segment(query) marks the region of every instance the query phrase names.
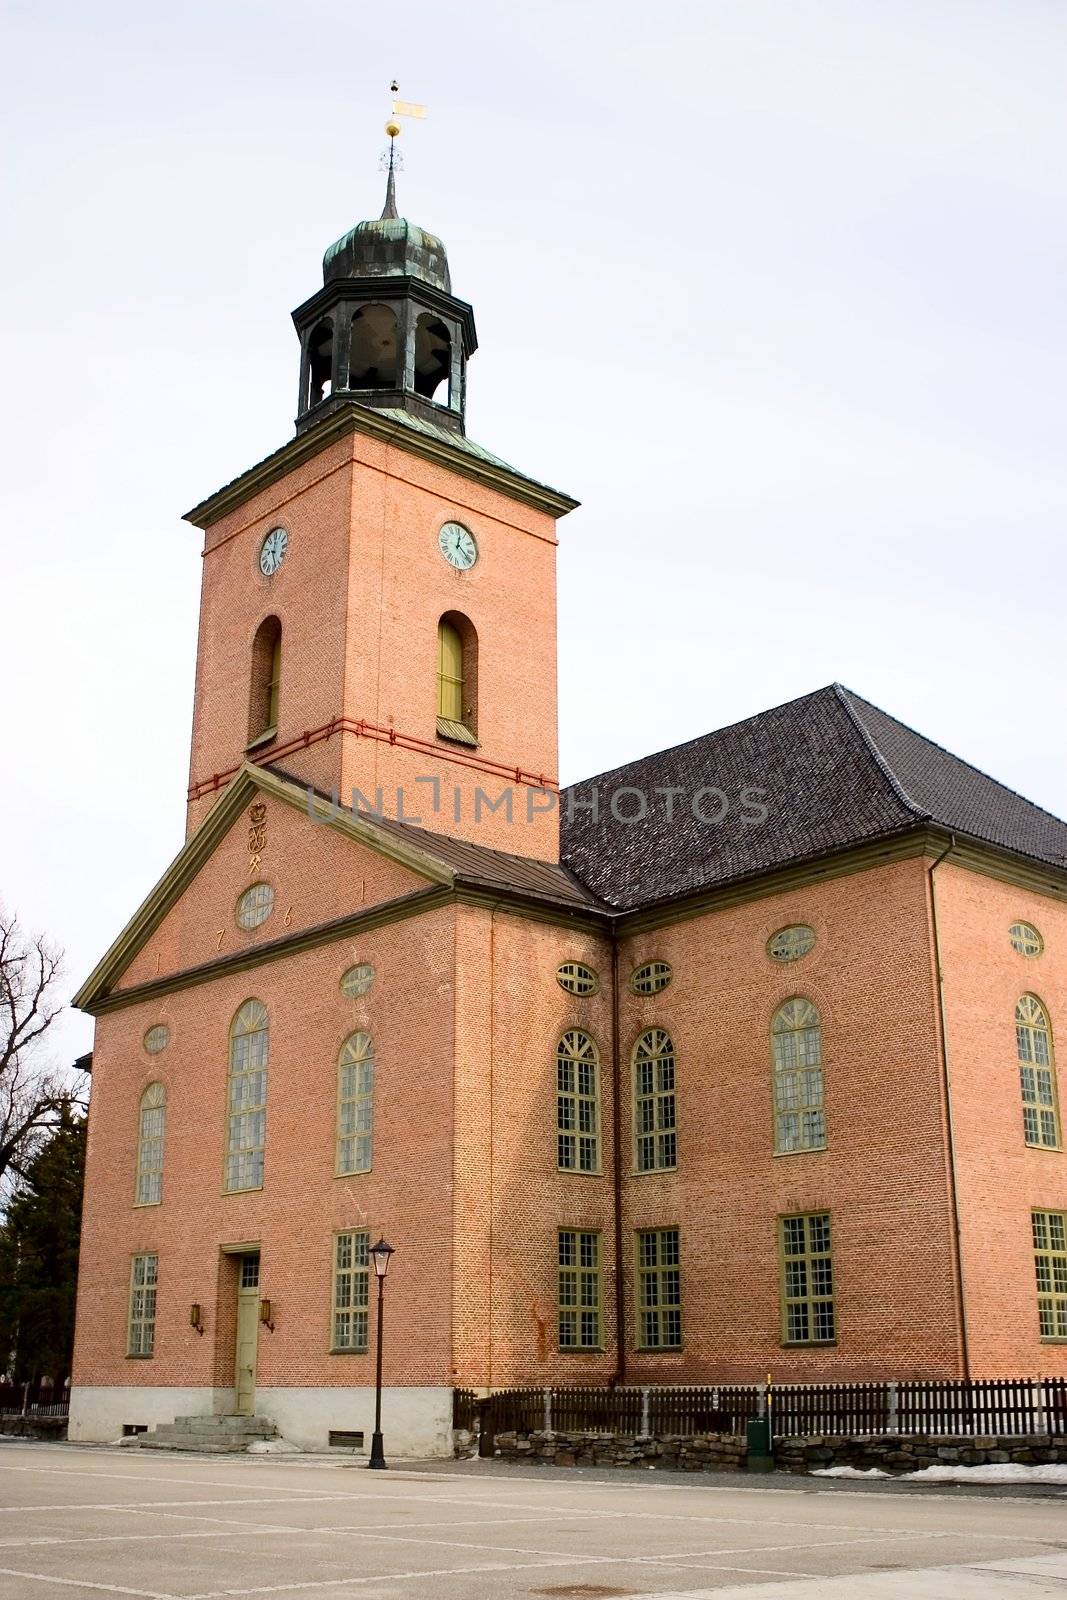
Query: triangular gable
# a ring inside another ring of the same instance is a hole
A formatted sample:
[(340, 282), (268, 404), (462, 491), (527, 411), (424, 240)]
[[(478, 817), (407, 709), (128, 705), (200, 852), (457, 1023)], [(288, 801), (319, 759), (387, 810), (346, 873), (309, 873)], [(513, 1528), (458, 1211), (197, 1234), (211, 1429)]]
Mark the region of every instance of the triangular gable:
[[(419, 893), (431, 886), (452, 886), (454, 870), (421, 847), (308, 792), (306, 787), (247, 762), (236, 774), (206, 817), (75, 995), (73, 1005), (87, 1010), (107, 995), (198, 966), (213, 959)], [(239, 930), (233, 911), (241, 891), (257, 882), (270, 883), (275, 895), (272, 915), (255, 930)]]

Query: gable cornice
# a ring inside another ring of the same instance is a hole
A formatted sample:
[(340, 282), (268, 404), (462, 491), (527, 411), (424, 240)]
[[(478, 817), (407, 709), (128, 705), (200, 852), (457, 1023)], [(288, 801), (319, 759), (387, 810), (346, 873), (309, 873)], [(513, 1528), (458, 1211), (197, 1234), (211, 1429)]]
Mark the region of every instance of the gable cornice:
[(216, 849), (253, 795), (261, 792), (314, 818), (316, 825), (326, 825), (435, 884), (451, 888), (455, 879), (452, 870), (428, 853), (311, 792), (271, 771), (245, 762), (111, 946), (74, 995), (72, 1003), (78, 1009), (94, 1011)]
[(353, 401), (331, 413), (184, 514), (183, 520), (205, 530), (333, 444), (356, 432), (453, 471), (558, 519), (578, 506), (577, 500), (527, 477), (502, 463), (490, 461), (435, 435), (420, 433)]

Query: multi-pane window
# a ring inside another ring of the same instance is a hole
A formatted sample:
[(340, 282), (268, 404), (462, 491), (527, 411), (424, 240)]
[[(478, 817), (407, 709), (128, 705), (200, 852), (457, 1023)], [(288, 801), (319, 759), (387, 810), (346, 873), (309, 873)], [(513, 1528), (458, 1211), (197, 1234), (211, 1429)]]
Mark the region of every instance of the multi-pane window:
[(557, 969), (557, 981), (562, 988), (575, 995), (585, 996), (595, 993), (599, 987), (599, 979), (595, 970), (580, 962), (564, 962)]
[(633, 1072), (635, 1164), (638, 1172), (672, 1168), (676, 1165), (677, 1150), (674, 1046), (670, 1037), (663, 1029), (649, 1029), (638, 1038), (633, 1050)]
[(153, 1356), (158, 1274), (158, 1257), (154, 1254), (143, 1254), (132, 1257), (128, 1322), (127, 1354), (131, 1356), (148, 1357)]
[(268, 1049), (268, 1018), (266, 1009), (259, 1000), (251, 999), (242, 1004), (231, 1025), (228, 1094), (228, 1132), (224, 1187), (227, 1192), (261, 1187), (263, 1183)]
[(780, 1153), (822, 1149), (826, 1146), (823, 1088), (821, 1027), (819, 1012), (809, 1000), (796, 996), (779, 1008), (772, 1021), (772, 1049), (774, 1069), (775, 1116), (775, 1149)]
[(779, 1218), (782, 1313), (782, 1336), (785, 1343), (817, 1343), (834, 1341), (835, 1324), (831, 1252), (830, 1219), (828, 1212)]
[(634, 993), (647, 996), (660, 992), (670, 983), (672, 976), (672, 967), (668, 962), (657, 960), (647, 962), (635, 969), (631, 976), (630, 987)]
[(1047, 1148), (1059, 1148), (1060, 1134), (1053, 1050), (1048, 1016), (1039, 1000), (1034, 995), (1024, 995), (1017, 1004), (1015, 1016), (1025, 1140), (1028, 1145)]
[(557, 1046), (557, 1163), (560, 1169), (587, 1172), (599, 1172), (599, 1070), (596, 1046), (587, 1034), (579, 1030), (567, 1030)]
[(140, 1205), (160, 1204), (162, 1198), (162, 1181), (165, 1121), (165, 1088), (160, 1082), (154, 1082), (145, 1089), (140, 1101), (135, 1204)]
[(1038, 1297), (1040, 1336), (1044, 1338), (1067, 1339), (1067, 1213), (1056, 1211), (1032, 1211), (1032, 1224)]
[(561, 1230), (558, 1235), (558, 1259), (559, 1265), (558, 1288), (558, 1339), (560, 1350), (597, 1349), (601, 1347), (600, 1256), (600, 1236), (598, 1232)]
[(159, 1023), (148, 1029), (143, 1038), (143, 1046), (147, 1053), (154, 1054), (162, 1052), (170, 1042), (170, 1031), (166, 1024)]
[(346, 998), (353, 999), (360, 997), (368, 991), (372, 985), (374, 978), (374, 967), (368, 963), (360, 963), (345, 970), (340, 980), (340, 988), (342, 993)]
[(374, 1052), (371, 1035), (360, 1031), (349, 1036), (342, 1047), (338, 1064), (338, 1113), (336, 1171), (338, 1175), (370, 1171), (372, 1163)]
[(1043, 950), (1043, 940), (1038, 930), (1031, 924), (1019, 921), (1012, 924), (1009, 930), (1009, 936), (1012, 947), (1019, 954), (1032, 958), (1039, 956)]
[(368, 1316), (369, 1276), (368, 1233), (364, 1231), (350, 1231), (335, 1235), (334, 1248), (332, 1330), (332, 1348), (336, 1351), (366, 1351), (368, 1347)]
[(274, 890), (269, 884), (261, 882), (248, 887), (238, 898), (235, 909), (235, 919), (239, 927), (247, 931), (258, 927), (271, 915), (274, 904)]
[(679, 1229), (671, 1228), (637, 1233), (637, 1306), (639, 1347), (647, 1349), (680, 1348), (682, 1341)]

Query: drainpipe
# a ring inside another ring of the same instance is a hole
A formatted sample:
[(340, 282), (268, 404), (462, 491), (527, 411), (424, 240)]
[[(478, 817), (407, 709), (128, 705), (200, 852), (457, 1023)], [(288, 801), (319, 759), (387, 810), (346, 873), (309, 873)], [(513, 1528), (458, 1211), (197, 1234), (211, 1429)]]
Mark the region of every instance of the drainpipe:
[(946, 1136), (950, 1183), (950, 1217), (952, 1236), (953, 1289), (956, 1305), (962, 1378), (969, 1382), (971, 1376), (961, 1250), (956, 1161), (945, 995), (938, 920), (935, 874), (937, 868), (955, 847), (957, 838), (952, 833), (949, 843), (931, 865), (928, 874), (928, 892), (937, 976), (937, 1005), (941, 1060), (941, 1088), (946, 1120)]
[(625, 1382), (626, 1364), (625, 1290), (623, 1272), (621, 1079), (619, 1008), (619, 954), (617, 933), (612, 929), (612, 1132), (615, 1298), (616, 1344), (616, 1368), (613, 1383), (620, 1385)]

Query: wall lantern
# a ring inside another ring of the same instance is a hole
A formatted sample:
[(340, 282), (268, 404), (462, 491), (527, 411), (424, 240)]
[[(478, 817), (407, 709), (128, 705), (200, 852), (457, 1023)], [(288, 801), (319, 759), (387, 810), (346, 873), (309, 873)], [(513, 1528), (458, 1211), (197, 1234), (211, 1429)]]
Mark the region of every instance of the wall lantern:
[(203, 1336), (205, 1330), (203, 1325), (201, 1304), (197, 1303), (193, 1303), (190, 1307), (190, 1324), (196, 1331), (198, 1335)]
[(261, 1299), (259, 1309), (259, 1320), (272, 1334), (274, 1330), (273, 1311), (271, 1299)]

